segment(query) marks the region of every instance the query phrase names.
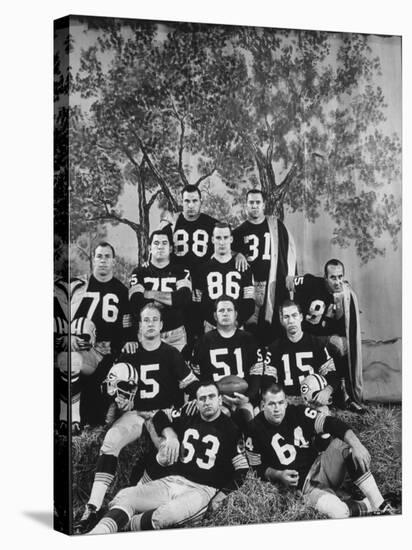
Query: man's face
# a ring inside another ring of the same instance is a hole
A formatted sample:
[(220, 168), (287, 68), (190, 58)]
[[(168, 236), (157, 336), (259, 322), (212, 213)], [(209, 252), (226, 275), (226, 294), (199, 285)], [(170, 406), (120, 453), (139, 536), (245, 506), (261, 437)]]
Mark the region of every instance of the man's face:
[(93, 273), (102, 276), (106, 276), (114, 273), (113, 272), (115, 262), (115, 258), (113, 257), (113, 253), (110, 247), (106, 246), (98, 246), (95, 251), (93, 262)]
[(329, 265), (327, 268), (327, 275), (325, 279), (328, 290), (333, 293), (337, 292), (341, 292), (343, 289), (343, 281), (344, 273), (343, 269), (341, 265), (333, 266), (335, 265)]
[(222, 255), (226, 255), (231, 253), (231, 244), (233, 240), (229, 227), (220, 228), (216, 227), (213, 232), (212, 241), (214, 245), (214, 250), (215, 254)]
[(292, 336), (298, 333), (301, 329), (301, 325), (303, 318), (296, 305), (286, 307), (282, 308), (280, 316), (280, 321), (282, 325), (285, 329), (287, 334)]
[(196, 393), (196, 399), (197, 407), (199, 411), (202, 418), (206, 420), (211, 420), (218, 416), (222, 404), (222, 400), (215, 386), (211, 385), (212, 386), (203, 386), (198, 389)]
[(170, 258), (171, 248), (169, 240), (167, 236), (161, 234), (157, 235), (157, 233), (153, 238), (150, 246), (150, 250), (152, 259), (157, 260), (169, 260)]
[(199, 217), (200, 213), (201, 206), (201, 202), (198, 192), (183, 192), (183, 214), (186, 219), (190, 221), (195, 220)]
[(235, 310), (234, 304), (230, 301), (219, 301), (215, 314), (215, 318), (218, 326), (225, 327), (235, 327), (236, 320), (237, 316), (237, 312)]
[(265, 418), (271, 423), (276, 425), (280, 425), (283, 420), (285, 416), (287, 406), (287, 402), (285, 394), (282, 390), (281, 392), (275, 393), (268, 392), (264, 397), (262, 401), (262, 408)]
[(259, 193), (250, 193), (247, 199), (246, 208), (247, 217), (253, 220), (258, 219), (264, 216), (264, 209), (265, 205), (261, 194)]
[(153, 340), (159, 337), (163, 325), (161, 319), (159, 312), (155, 309), (147, 308), (142, 311), (141, 315), (140, 326), (140, 335), (145, 338), (149, 340)]

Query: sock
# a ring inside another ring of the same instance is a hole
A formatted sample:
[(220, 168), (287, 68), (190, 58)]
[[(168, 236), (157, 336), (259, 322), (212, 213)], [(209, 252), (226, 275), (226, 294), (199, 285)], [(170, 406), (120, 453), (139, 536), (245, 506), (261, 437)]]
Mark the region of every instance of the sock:
[(68, 417), (67, 402), (61, 399), (60, 400), (60, 409), (59, 420), (67, 423)]
[(112, 508), (105, 516), (88, 534), (104, 534), (115, 533), (121, 530), (129, 521), (129, 517), (127, 513), (123, 510), (118, 508)]
[(361, 501), (352, 500), (352, 499), (346, 501), (346, 505), (348, 506), (350, 515), (351, 517), (355, 517), (366, 516), (372, 509), (370, 504), (367, 498), (366, 498)]
[(71, 395), (72, 417), (72, 422), (80, 422), (80, 373), (72, 373), (71, 382)]
[(373, 510), (377, 510), (382, 503), (383, 503), (384, 499), (379, 489), (373, 476), (370, 471), (368, 471), (356, 480), (353, 480), (354, 482), (368, 499), (371, 505)]
[(111, 455), (103, 454), (99, 456), (96, 467), (96, 471), (90, 497), (88, 503), (94, 505), (98, 511), (101, 508), (105, 495), (113, 480), (117, 467), (118, 457)]

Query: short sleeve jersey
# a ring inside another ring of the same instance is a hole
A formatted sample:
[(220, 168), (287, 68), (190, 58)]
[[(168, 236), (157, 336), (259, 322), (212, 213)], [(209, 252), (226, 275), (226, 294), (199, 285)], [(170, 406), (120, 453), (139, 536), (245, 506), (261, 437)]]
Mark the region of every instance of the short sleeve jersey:
[(304, 333), (301, 339), (297, 342), (291, 342), (287, 337), (283, 337), (277, 340), (268, 347), (266, 354), (263, 385), (266, 387), (272, 383), (277, 382), (283, 385), (287, 395), (300, 396), (300, 384), (303, 379), (310, 374), (314, 373), (326, 376), (330, 373), (335, 373), (334, 361), (330, 358), (324, 346), (317, 338), (312, 335)]
[(305, 274), (307, 275), (295, 277), (295, 299), (301, 306), (304, 319), (302, 325), (303, 331), (318, 335), (326, 335), (337, 334), (341, 336), (345, 336), (345, 324), (343, 316), (340, 320), (335, 319), (334, 296), (327, 289), (324, 278), (320, 277), (316, 277), (310, 274)]
[(252, 271), (248, 268), (242, 273), (236, 269), (234, 257), (224, 263), (212, 258), (208, 263), (204, 265), (200, 272), (197, 285), (197, 299), (200, 300), (203, 319), (215, 326), (214, 311), (214, 304), (217, 298), (225, 294), (231, 297), (236, 301), (238, 309), (238, 321), (241, 326), (252, 314), (254, 310), (254, 291)]
[(259, 349), (255, 339), (250, 333), (239, 329), (229, 338), (225, 338), (215, 329), (203, 335), (195, 348), (193, 360), (194, 365), (194, 369), (200, 380), (211, 380), (217, 381), (224, 377), (230, 375), (235, 375), (245, 379), (248, 382), (250, 390), (252, 379), (256, 382), (259, 389), (262, 373), (263, 375), (263, 359), (261, 350)]
[(78, 293), (76, 299), (71, 303), (72, 313), (72, 319), (76, 319), (80, 317), (86, 317), (92, 320), (96, 327), (96, 339), (98, 342), (103, 341), (111, 342), (113, 348), (117, 348), (125, 341), (132, 339), (136, 339), (132, 328), (127, 288), (118, 279), (114, 277), (109, 281), (105, 282), (100, 282), (92, 274), (83, 293)]
[(134, 318), (138, 318), (141, 309), (144, 305), (153, 300), (147, 300), (144, 296), (145, 290), (152, 290), (172, 293), (172, 306), (162, 305), (163, 332), (173, 330), (183, 325), (184, 321), (183, 312), (184, 306), (191, 302), (192, 298), (191, 294), (192, 286), (189, 271), (182, 266), (171, 263), (162, 268), (158, 268), (150, 263), (145, 267), (138, 267), (133, 272), (130, 281), (129, 297), (131, 310)]
[(269, 275), (271, 258), (271, 238), (267, 221), (266, 219), (259, 224), (253, 224), (247, 220), (234, 230), (233, 235), (233, 243), (232, 247), (234, 251), (242, 253), (246, 258), (252, 270), (255, 281), (267, 281)]
[(213, 245), (211, 241), (212, 232), (217, 220), (202, 212), (196, 221), (189, 221), (184, 218), (183, 213), (179, 215), (175, 224), (173, 233), (174, 245), (173, 259), (174, 263), (178, 264), (189, 270), (193, 278), (199, 267), (209, 260), (213, 253)]
[(141, 344), (135, 353), (122, 355), (120, 361), (130, 362), (138, 372), (138, 390), (135, 399), (135, 409), (143, 411), (162, 409), (183, 405), (183, 395), (184, 389), (197, 379), (186, 364), (180, 352), (171, 346), (162, 342), (156, 350), (146, 351)]
[(200, 415), (188, 416), (181, 415), (173, 420), (172, 426), (181, 442), (179, 459), (173, 470), (173, 474), (180, 475), (193, 482), (217, 488), (223, 488), (228, 486), (234, 478), (237, 470), (247, 471), (247, 462), (240, 445), (241, 434), (238, 428), (229, 417), (222, 413), (211, 422), (202, 419)]
[(284, 418), (280, 425), (275, 425), (267, 421), (262, 410), (249, 424), (245, 446), (249, 463), (252, 467), (259, 468), (264, 472), (269, 467), (279, 470), (293, 469), (299, 473), (298, 488), (301, 488), (310, 469), (318, 453), (316, 449), (309, 443), (315, 434), (324, 433), (324, 423), (327, 415), (308, 407), (288, 405)]

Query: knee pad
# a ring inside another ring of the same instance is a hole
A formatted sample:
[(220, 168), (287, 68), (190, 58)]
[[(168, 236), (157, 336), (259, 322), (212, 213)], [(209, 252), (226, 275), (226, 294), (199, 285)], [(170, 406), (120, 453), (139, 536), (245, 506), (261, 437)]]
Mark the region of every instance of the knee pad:
[(334, 494), (330, 493), (324, 493), (318, 500), (316, 504), (316, 510), (321, 513), (333, 519), (342, 519), (350, 517), (350, 512), (348, 506)]

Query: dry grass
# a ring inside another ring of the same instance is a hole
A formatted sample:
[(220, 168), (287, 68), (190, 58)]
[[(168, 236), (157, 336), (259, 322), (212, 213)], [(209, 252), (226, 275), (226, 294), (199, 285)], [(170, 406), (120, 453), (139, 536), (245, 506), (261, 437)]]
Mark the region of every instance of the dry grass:
[[(203, 526), (237, 525), (317, 519), (320, 515), (302, 505), (301, 500), (294, 494), (265, 482), (259, 480), (250, 472), (243, 487), (229, 495), (217, 510), (209, 512), (202, 522)], [(391, 491), (401, 496), (401, 410), (399, 406), (371, 405), (367, 414), (361, 417), (346, 412), (336, 415), (349, 423), (369, 450), (372, 457), (372, 471), (383, 494)], [(75, 517), (87, 501), (93, 480), (94, 470), (104, 432), (101, 428), (82, 432), (82, 435), (73, 439), (73, 500)], [(106, 503), (120, 488), (127, 486), (131, 470), (137, 456), (142, 453), (145, 443), (139, 442), (128, 446), (120, 455), (118, 472), (113, 485), (106, 498)]]

